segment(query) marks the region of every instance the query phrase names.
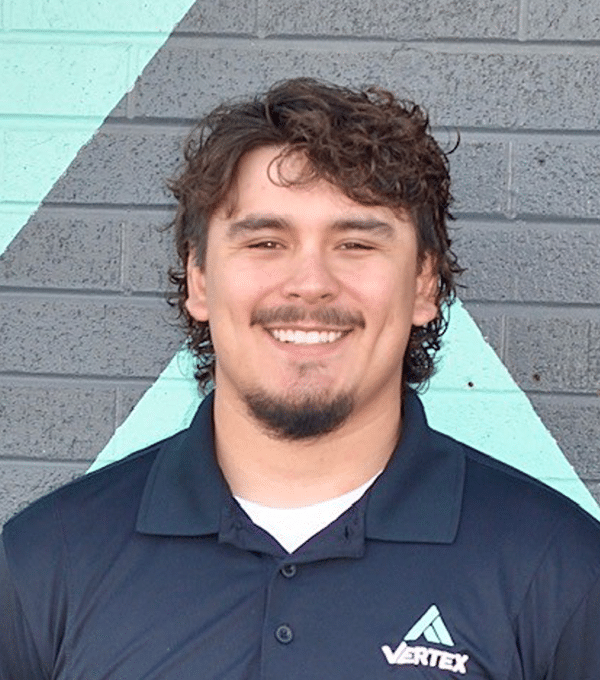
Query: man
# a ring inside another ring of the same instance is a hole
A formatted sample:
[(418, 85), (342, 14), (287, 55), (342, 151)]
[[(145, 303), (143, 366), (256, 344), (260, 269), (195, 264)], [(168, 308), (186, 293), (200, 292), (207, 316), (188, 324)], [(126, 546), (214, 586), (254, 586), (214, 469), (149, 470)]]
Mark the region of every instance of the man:
[(274, 87), (262, 98), (216, 109), (187, 146), (185, 168), (172, 187), (180, 203), (174, 225), (182, 269), (172, 273), (202, 386), (215, 382), (189, 429), (67, 486), (34, 504), (5, 525), (0, 563), (0, 679), (268, 679), (485, 678), (492, 680), (588, 680), (600, 678), (600, 527), (569, 501), (538, 482), (428, 428), (421, 405), (412, 387), (428, 380), (444, 326), (443, 307), (454, 295), (454, 277), (460, 270), (450, 249), (446, 227), (451, 199), (446, 157), (431, 136), (422, 110), (378, 89), (359, 92), (299, 78)]

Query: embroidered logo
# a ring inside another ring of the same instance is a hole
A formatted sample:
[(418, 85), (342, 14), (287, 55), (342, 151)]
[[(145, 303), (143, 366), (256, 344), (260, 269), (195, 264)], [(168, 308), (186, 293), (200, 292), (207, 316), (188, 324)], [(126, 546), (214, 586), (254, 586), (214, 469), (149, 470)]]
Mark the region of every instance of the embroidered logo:
[(423, 636), (427, 642), (443, 645), (447, 647), (454, 647), (454, 642), (446, 626), (436, 605), (432, 605), (409, 630), (398, 647), (394, 651), (387, 645), (380, 647), (389, 665), (419, 665), (437, 668), (465, 675), (467, 670), (468, 655), (422, 646), (410, 645), (406, 642), (413, 642)]

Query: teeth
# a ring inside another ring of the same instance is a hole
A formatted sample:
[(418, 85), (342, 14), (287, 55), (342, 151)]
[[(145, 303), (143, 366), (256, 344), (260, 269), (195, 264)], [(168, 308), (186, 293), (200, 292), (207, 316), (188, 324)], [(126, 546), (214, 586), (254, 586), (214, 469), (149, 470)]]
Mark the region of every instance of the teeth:
[(313, 344), (330, 343), (334, 342), (342, 337), (342, 331), (304, 331), (282, 330), (276, 329), (270, 331), (274, 338), (281, 342), (299, 344)]

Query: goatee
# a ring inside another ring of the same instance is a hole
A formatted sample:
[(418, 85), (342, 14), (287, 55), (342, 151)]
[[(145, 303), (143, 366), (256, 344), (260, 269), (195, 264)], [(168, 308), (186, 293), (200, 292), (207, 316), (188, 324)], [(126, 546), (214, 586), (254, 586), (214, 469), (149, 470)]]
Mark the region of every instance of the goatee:
[(332, 399), (327, 399), (313, 395), (293, 400), (273, 397), (260, 392), (253, 392), (245, 394), (245, 400), (250, 412), (269, 434), (275, 438), (294, 441), (318, 437), (329, 433), (340, 427), (346, 420), (352, 411), (353, 407), (353, 399), (348, 395), (339, 395)]

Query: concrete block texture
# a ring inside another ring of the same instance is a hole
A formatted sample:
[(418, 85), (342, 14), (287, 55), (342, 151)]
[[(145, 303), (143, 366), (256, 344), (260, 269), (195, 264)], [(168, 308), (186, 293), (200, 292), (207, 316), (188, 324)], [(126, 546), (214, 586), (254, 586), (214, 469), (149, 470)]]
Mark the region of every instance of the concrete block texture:
[(600, 226), (556, 225), (518, 221), (502, 225), (491, 222), (485, 224), (475, 221), (459, 222), (454, 231), (455, 250), (461, 255), (461, 264), (468, 269), (460, 281), (466, 286), (460, 296), (465, 300), (506, 301), (587, 304), (594, 305), (598, 303), (600, 287)]
[(66, 213), (42, 207), (33, 216), (0, 258), (0, 284), (16, 287), (41, 287), (50, 288), (119, 290), (121, 286), (121, 245), (122, 219), (101, 213)]
[(528, 0), (527, 7), (527, 37), (531, 39), (544, 40), (574, 40), (579, 41), (598, 40), (600, 36), (600, 6), (596, 0), (580, 0), (576, 2), (570, 2), (566, 0)]
[(514, 172), (513, 189), (515, 197), (515, 209), (518, 215), (530, 215), (550, 217), (560, 217), (585, 218), (600, 220), (600, 140), (596, 138), (575, 138), (563, 141), (546, 140), (514, 143)]
[(168, 280), (168, 274), (169, 268), (177, 264), (172, 231), (168, 226), (173, 216), (171, 212), (146, 213), (130, 211), (123, 223), (124, 234), (123, 239), (123, 264), (124, 286), (126, 290), (138, 292), (154, 292), (163, 295), (174, 290)]
[[(491, 346), (499, 357), (502, 358), (504, 350), (504, 339), (503, 335), (504, 321), (504, 317), (500, 314), (492, 314), (480, 313), (480, 309), (475, 305), (471, 305), (467, 302), (465, 306), (467, 310), (473, 318), (487, 343)], [(465, 297), (461, 293), (461, 298)]]
[(579, 399), (570, 399), (566, 397), (552, 397), (532, 395), (532, 404), (544, 422), (548, 423), (548, 428), (579, 475), (585, 480), (600, 480), (600, 448), (592, 449), (589, 442), (600, 442), (600, 395), (591, 398)]
[[(134, 116), (139, 117), (169, 118), (195, 120), (208, 110), (208, 102), (222, 99), (223, 90), (214, 82), (218, 80), (218, 61), (208, 49), (204, 54), (201, 49), (202, 41), (196, 40), (177, 41), (171, 38), (163, 50), (159, 51), (148, 64), (139, 78), (134, 90), (130, 96), (134, 104)], [(230, 71), (230, 96), (238, 91), (237, 70), (244, 67), (233, 56)], [(221, 93), (221, 98), (211, 89)], [(217, 48), (217, 54), (222, 51)]]
[(0, 258), (0, 286), (54, 289), (153, 292), (164, 296), (169, 289), (168, 268), (175, 264), (175, 252), (172, 242), (172, 234), (168, 227), (172, 217), (172, 212), (123, 209), (119, 211), (56, 209), (45, 204), (35, 213)]
[(140, 205), (170, 205), (173, 201), (166, 182), (181, 161), (181, 144), (187, 130), (173, 129), (141, 129), (133, 127), (112, 125), (103, 127), (78, 154), (67, 171), (58, 181), (44, 200), (48, 203), (60, 203)]
[(126, 118), (128, 114), (128, 110), (129, 92), (122, 97), (112, 110), (107, 118), (107, 119), (116, 118)]
[(600, 115), (600, 105), (595, 97), (590, 97), (597, 85), (600, 72), (600, 57), (596, 55), (530, 52), (525, 54), (488, 47), (485, 51), (466, 48), (460, 50), (425, 47), (407, 49), (402, 47), (395, 50), (386, 70), (393, 90), (403, 92), (429, 109), (432, 121), (436, 125), (500, 128), (534, 129), (543, 128), (596, 130)]
[(133, 94), (136, 116), (196, 120), (210, 108), (225, 99), (262, 90), (275, 81), (292, 76), (314, 76), (335, 82), (357, 85), (379, 84), (423, 105), (429, 110), (433, 124), (443, 126), (534, 129), (543, 128), (596, 130), (600, 119), (600, 103), (594, 95), (600, 76), (600, 56), (594, 54), (536, 53), (523, 54), (491, 49), (484, 51), (467, 48), (462, 50), (416, 46), (344, 42), (325, 42), (318, 46), (299, 43), (232, 42), (207, 46), (196, 40), (172, 38), (147, 66)]
[[(453, 209), (454, 214), (471, 213), (504, 215), (509, 211), (509, 198), (507, 188), (508, 164), (508, 152), (506, 144), (500, 141), (470, 139), (465, 137), (459, 147), (450, 157), (450, 166), (453, 179), (452, 190), (455, 201)], [(439, 140), (446, 148), (450, 148), (449, 143)]]
[[(138, 384), (130, 386), (121, 386), (117, 387), (116, 414), (116, 422), (117, 426), (123, 423), (137, 404), (143, 395), (152, 385), (152, 381), (149, 381), (142, 385)], [(101, 449), (97, 449), (97, 452)]]
[(595, 499), (600, 506), (600, 482), (595, 481), (593, 482), (587, 482), (586, 485)]
[(21, 509), (31, 502), (58, 487), (85, 473), (87, 466), (83, 464), (58, 465), (49, 463), (24, 463), (0, 460), (0, 525)]
[[(429, 46), (402, 48), (395, 48), (386, 71), (389, 75), (389, 83), (392, 90), (417, 102), (427, 109), (433, 124), (452, 128), (464, 126), (493, 128), (516, 125), (519, 110), (515, 100), (520, 96), (518, 82), (521, 77), (515, 70), (515, 55), (502, 53), (458, 51), (441, 48), (432, 50)], [(504, 94), (511, 91), (510, 98)]]
[(257, 0), (201, 0), (194, 3), (189, 11), (175, 29), (173, 33), (244, 35), (256, 33)]
[(587, 315), (569, 313), (559, 316), (540, 318), (533, 309), (532, 313), (520, 315), (506, 315), (506, 362), (509, 369), (521, 387), (526, 390), (563, 393), (595, 393), (598, 388), (593, 373), (591, 339), (597, 311), (593, 310)]
[(390, 55), (390, 50), (359, 46), (349, 50), (345, 46), (310, 49), (305, 45), (276, 47), (260, 42), (226, 42), (205, 46), (200, 40), (173, 40), (150, 61), (139, 80), (133, 95), (135, 116), (155, 118), (167, 117), (195, 121), (222, 101), (252, 95), (265, 89), (276, 81), (295, 76), (316, 76), (342, 83), (370, 83), (386, 81), (385, 65)]
[(593, 321), (590, 325), (590, 383), (598, 396), (600, 396), (600, 315), (596, 315)]
[(482, 3), (478, 0), (468, 0), (458, 3), (449, 0), (414, 2), (410, 0), (372, 0), (366, 3), (358, 0), (336, 0), (326, 3), (319, 0), (310, 0), (300, 3), (289, 0), (278, 1), (266, 0), (261, 7), (261, 21), (258, 30), (267, 35), (337, 36), (372, 37), (402, 39), (418, 39), (439, 37), (466, 38), (509, 38), (516, 37), (518, 25), (518, 7), (516, 3), (505, 0)]
[(0, 372), (78, 376), (129, 377), (155, 378), (168, 362), (181, 344), (182, 338), (172, 318), (172, 313), (163, 300), (150, 298), (125, 300), (78, 296), (64, 297), (51, 295), (39, 297), (13, 295), (4, 295), (0, 302), (0, 316), (5, 322), (0, 327), (0, 345), (3, 349), (0, 359)]
[(0, 383), (0, 458), (21, 459), (25, 458), (56, 461), (85, 461), (91, 463), (113, 433), (115, 425), (116, 390), (111, 386), (86, 386), (82, 384), (40, 383), (36, 380), (16, 385)]

